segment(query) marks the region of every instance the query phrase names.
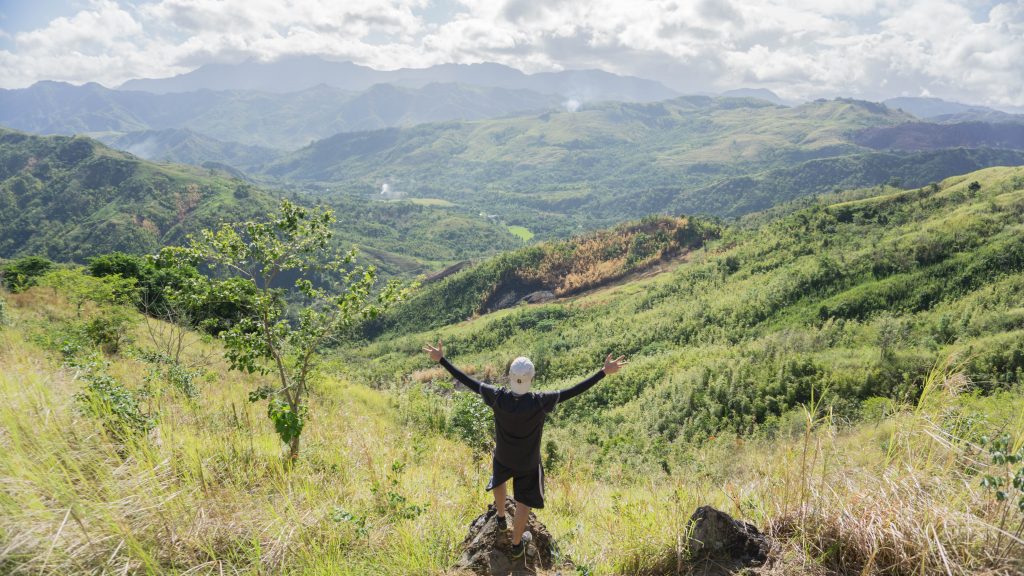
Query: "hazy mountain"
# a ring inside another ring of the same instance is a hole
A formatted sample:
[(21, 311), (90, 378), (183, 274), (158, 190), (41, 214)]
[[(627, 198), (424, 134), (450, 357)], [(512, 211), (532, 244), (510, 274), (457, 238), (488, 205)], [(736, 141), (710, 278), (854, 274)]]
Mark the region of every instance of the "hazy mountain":
[(1024, 124), (996, 124), (981, 122), (967, 122), (948, 124), (913, 122), (894, 126), (869, 128), (855, 134), (852, 139), (858, 144), (876, 149), (919, 150), (930, 150), (953, 147), (1024, 149)]
[(742, 88), (725, 91), (719, 95), (725, 97), (755, 98), (767, 101), (779, 105), (785, 105), (785, 103), (780, 97), (770, 90), (762, 88), (753, 89), (749, 88)]
[(236, 65), (220, 64), (206, 65), (187, 73), (169, 78), (130, 80), (121, 85), (121, 89), (146, 91), (156, 93), (185, 92), (207, 89), (214, 90), (255, 90), (279, 93), (301, 91), (321, 84), (351, 91), (362, 91), (375, 84), (387, 83), (419, 88), (434, 83), (451, 83), (532, 91), (585, 101), (608, 100), (639, 101), (655, 101), (673, 97), (677, 94), (657, 81), (617, 75), (598, 70), (574, 70), (548, 73), (526, 74), (513, 68), (493, 63), (471, 64), (446, 64), (420, 69), (407, 68), (390, 71), (381, 71), (347, 62), (333, 62), (310, 56), (283, 58), (274, 62), (264, 63), (251, 61)]
[(381, 72), (349, 62), (333, 62), (314, 57), (291, 57), (268, 63), (249, 61), (238, 64), (207, 64), (187, 73), (168, 78), (152, 79), (131, 79), (122, 84), (119, 89), (158, 93), (189, 92), (203, 90), (251, 90), (278, 93), (301, 91), (321, 84), (356, 91), (360, 91), (383, 81)]
[(0, 90), (0, 125), (41, 134), (121, 134), (143, 130), (186, 129), (217, 140), (282, 149), (293, 149), (339, 132), (460, 119), (471, 120), (546, 109), (562, 105), (561, 97), (523, 90), (444, 84), (430, 84), (417, 88), (375, 85), (360, 93), (345, 91), (322, 84), (302, 91), (283, 94), (248, 91), (202, 91), (156, 95), (145, 92), (107, 89), (97, 84), (78, 86), (55, 82), (40, 82), (26, 89)]
[(129, 152), (139, 157), (151, 160), (198, 165), (214, 163), (242, 169), (251, 169), (276, 158), (280, 152), (273, 149), (217, 140), (187, 129), (146, 130), (117, 135), (107, 134), (96, 138), (111, 147)]
[(1024, 122), (1024, 115), (1007, 113), (989, 107), (952, 102), (930, 97), (899, 97), (883, 101), (885, 105), (891, 108), (906, 111), (920, 118), (936, 122), (957, 122), (976, 121), (999, 122)]

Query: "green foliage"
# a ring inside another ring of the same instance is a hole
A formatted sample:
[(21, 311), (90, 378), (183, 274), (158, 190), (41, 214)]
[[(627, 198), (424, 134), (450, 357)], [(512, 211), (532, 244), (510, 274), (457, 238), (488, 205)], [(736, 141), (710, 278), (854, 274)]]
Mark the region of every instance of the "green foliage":
[(42, 255), (55, 260), (82, 262), (91, 256), (117, 251), (139, 254), (153, 253), (165, 243), (181, 240), (189, 233), (227, 218), (244, 218), (256, 214), (272, 205), (266, 193), (255, 194), (241, 202), (232, 196), (236, 183), (228, 177), (197, 168), (154, 164), (108, 148), (86, 137), (36, 136), (0, 129), (0, 220), (5, 224), (0, 230), (0, 256), (7, 257), (32, 254)]
[(377, 498), (377, 511), (384, 516), (401, 520), (409, 520), (414, 519), (427, 511), (428, 505), (412, 503), (399, 491), (400, 477), (406, 466), (403, 462), (395, 460), (392, 464), (386, 475), (385, 483), (375, 482), (371, 487), (371, 491)]
[(307, 414), (307, 407), (303, 404), (299, 404), (294, 410), (292, 404), (276, 397), (271, 397), (268, 402), (267, 414), (269, 419), (273, 422), (276, 431), (283, 442), (290, 443), (301, 435)]
[(157, 380), (167, 383), (186, 398), (193, 399), (200, 394), (194, 380), (201, 374), (198, 370), (191, 369), (181, 364), (181, 362), (162, 352), (155, 352), (137, 351), (135, 356), (153, 365), (152, 369), (146, 380), (151, 383)]
[(45, 258), (37, 256), (26, 256), (4, 263), (0, 268), (0, 278), (7, 289), (13, 292), (19, 292), (36, 284), (38, 278), (50, 271), (54, 266), (53, 262)]
[[(633, 360), (625, 370), (557, 409), (550, 436), (560, 446), (567, 435), (586, 440), (585, 459), (610, 465), (625, 462), (639, 470), (661, 470), (660, 462), (692, 442), (707, 443), (712, 436), (769, 437), (791, 433), (794, 409), (810, 401), (812, 389), (838, 420), (873, 419), (917, 398), (937, 359), (960, 354), (973, 392), (984, 394), (1019, 388), (1024, 370), (1024, 213), (1007, 209), (1024, 198), (1014, 184), (1022, 168), (996, 168), (944, 181), (937, 192), (929, 189), (842, 194), (750, 224), (729, 227), (672, 271), (557, 302), (497, 311), (466, 322), (467, 310), (503, 276), (494, 271), (519, 267), (533, 269), (560, 244), (535, 246), (488, 261), (428, 287), (398, 310), (414, 314), (356, 352), (352, 372), (368, 382), (391, 383), (422, 367), (421, 344), (443, 337), (449, 355), (460, 363), (501, 367), (518, 354), (530, 356), (538, 367), (537, 384), (542, 390), (566, 387), (594, 372), (607, 353), (626, 354)], [(459, 438), (477, 438), (468, 404), (460, 409)], [(976, 199), (960, 195), (974, 179), (984, 184)], [(935, 241), (942, 249), (919, 258), (921, 244)], [(898, 264), (879, 272), (879, 254)], [(438, 328), (438, 317), (451, 324)]]
[[(171, 299), (181, 302), (218, 301), (242, 306), (247, 312), (221, 334), (230, 368), (249, 373), (274, 374), (277, 389), (260, 389), (250, 395), (250, 401), (269, 400), (268, 414), (283, 442), (289, 444), (290, 458), (298, 457), (299, 441), (307, 413), (305, 399), (318, 354), (325, 347), (353, 334), (361, 322), (374, 318), (407, 295), (409, 288), (390, 280), (378, 293), (372, 293), (378, 277), (375, 267), (356, 267), (354, 249), (342, 257), (329, 253), (334, 217), (330, 211), (307, 209), (283, 200), (279, 212), (260, 222), (253, 221), (206, 230), (186, 248), (168, 248), (160, 255), (163, 260), (194, 265), (203, 262), (218, 278), (187, 283)], [(293, 278), (294, 293), (303, 306), (293, 318), (288, 316), (280, 281), (287, 277)], [(337, 283), (319, 288), (312, 279), (341, 278)], [(326, 274), (316, 277), (312, 274), (319, 271)]]
[(349, 512), (343, 508), (336, 506), (331, 512), (330, 517), (332, 521), (341, 523), (342, 522), (349, 524), (353, 529), (358, 537), (363, 538), (368, 538), (369, 534), (369, 529), (367, 523), (367, 517)]
[(120, 442), (124, 442), (150, 431), (155, 423), (151, 416), (143, 412), (136, 394), (124, 386), (106, 372), (105, 363), (98, 356), (90, 356), (72, 363), (78, 370), (78, 377), (86, 383), (85, 390), (76, 394), (75, 399), (83, 412), (99, 419), (110, 436)]
[(459, 272), (429, 285), (391, 314), (368, 326), (369, 334), (378, 335), (382, 332), (420, 330), (460, 321), (470, 316), (512, 306), (531, 292), (546, 291), (562, 297), (604, 285), (630, 274), (698, 248), (720, 233), (717, 226), (700, 218), (648, 217), (638, 222), (624, 224), (610, 230), (589, 233), (563, 241), (549, 242), (507, 253), (484, 263)]
[(78, 268), (65, 267), (56, 269), (46, 273), (37, 280), (37, 284), (41, 287), (46, 287), (62, 294), (76, 309), (77, 313), (81, 315), (82, 309), (86, 302), (111, 306), (129, 304), (135, 301), (137, 295), (136, 282), (134, 278), (123, 278), (117, 275), (100, 278), (89, 276)]
[(981, 442), (988, 452), (992, 467), (990, 473), (984, 474), (980, 484), (995, 500), (1002, 510), (1000, 530), (1004, 533), (1010, 532), (1019, 534), (1024, 524), (1024, 448), (1019, 442), (1015, 445), (1011, 436), (1005, 434), (993, 439), (982, 437)]
[(120, 306), (114, 306), (106, 309), (95, 317), (85, 323), (84, 329), (87, 336), (93, 343), (101, 348), (105, 353), (112, 354), (119, 353), (124, 345), (130, 341), (129, 328), (137, 321), (137, 317), (130, 311)]
[(146, 257), (116, 252), (91, 258), (88, 267), (89, 273), (100, 278), (121, 278), (134, 280), (137, 288), (134, 303), (137, 308), (148, 315), (182, 325), (199, 329), (208, 334), (217, 335), (236, 324), (243, 317), (253, 312), (256, 289), (252, 284), (235, 279), (222, 282), (214, 285), (192, 265), (167, 257)]
[(448, 422), (448, 431), (450, 435), (461, 440), (481, 453), (485, 453), (494, 448), (494, 425), (490, 408), (484, 404), (478, 395), (467, 393), (459, 393), (454, 396), (453, 406)]

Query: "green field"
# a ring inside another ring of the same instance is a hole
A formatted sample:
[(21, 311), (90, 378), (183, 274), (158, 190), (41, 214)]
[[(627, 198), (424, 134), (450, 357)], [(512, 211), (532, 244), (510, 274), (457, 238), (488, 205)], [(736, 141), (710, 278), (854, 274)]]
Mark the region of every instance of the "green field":
[(457, 206), (454, 203), (447, 200), (436, 198), (411, 198), (407, 200), (414, 204), (424, 206), (449, 207)]
[(525, 242), (529, 242), (534, 236), (534, 235), (529, 229), (522, 226), (509, 225), (508, 228), (509, 232), (510, 232), (521, 239)]

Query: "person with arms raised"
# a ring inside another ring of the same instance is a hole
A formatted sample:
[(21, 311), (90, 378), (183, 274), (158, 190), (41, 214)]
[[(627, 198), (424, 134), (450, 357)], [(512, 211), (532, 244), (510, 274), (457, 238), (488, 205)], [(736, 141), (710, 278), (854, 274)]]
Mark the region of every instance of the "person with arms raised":
[(492, 466), (492, 477), (486, 489), (493, 492), (499, 528), (508, 529), (505, 514), (506, 482), (512, 478), (516, 506), (513, 520), (512, 547), (512, 558), (521, 558), (525, 551), (525, 541), (529, 541), (530, 535), (525, 530), (530, 508), (544, 508), (544, 476), (540, 452), (543, 427), (546, 417), (558, 403), (566, 401), (586, 391), (606, 376), (619, 371), (627, 362), (624, 356), (614, 359), (611, 353), (607, 355), (603, 368), (585, 380), (567, 389), (555, 391), (536, 392), (530, 391), (536, 368), (527, 357), (517, 357), (509, 367), (509, 388), (500, 388), (480, 382), (468, 376), (451, 364), (444, 355), (443, 343), (439, 340), (436, 346), (427, 344), (424, 348), (432, 360), (439, 363), (458, 381), (481, 396), (485, 404), (492, 408), (494, 415), (496, 440)]

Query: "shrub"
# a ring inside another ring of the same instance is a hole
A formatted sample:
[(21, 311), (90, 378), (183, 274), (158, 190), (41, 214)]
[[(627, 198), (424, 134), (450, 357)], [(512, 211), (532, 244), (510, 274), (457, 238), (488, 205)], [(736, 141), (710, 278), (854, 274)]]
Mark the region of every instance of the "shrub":
[(112, 307), (105, 310), (99, 315), (85, 324), (85, 333), (93, 344), (97, 345), (105, 352), (109, 354), (119, 353), (123, 345), (130, 341), (129, 327), (135, 322), (131, 312), (121, 307)]
[(476, 394), (459, 393), (454, 395), (454, 405), (450, 417), (448, 429), (452, 435), (482, 453), (486, 452), (493, 448), (494, 429), (491, 411)]
[(9, 262), (0, 267), (0, 277), (7, 288), (13, 292), (20, 292), (36, 284), (38, 278), (50, 271), (55, 265), (51, 260), (37, 256), (27, 256)]
[(76, 364), (80, 371), (79, 377), (86, 382), (86, 389), (74, 396), (83, 413), (98, 418), (109, 435), (117, 441), (124, 442), (147, 432), (153, 428), (154, 422), (150, 416), (143, 412), (136, 394), (125, 387), (113, 377), (106, 373), (104, 363), (94, 356)]

